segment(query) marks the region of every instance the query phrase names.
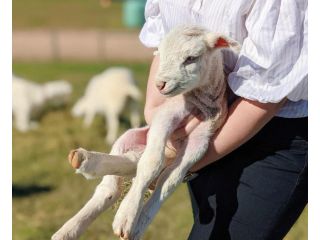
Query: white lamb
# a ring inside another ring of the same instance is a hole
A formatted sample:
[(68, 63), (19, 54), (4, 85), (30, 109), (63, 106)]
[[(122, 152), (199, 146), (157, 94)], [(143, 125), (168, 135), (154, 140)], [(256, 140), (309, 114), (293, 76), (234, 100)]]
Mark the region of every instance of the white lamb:
[[(140, 238), (158, 211), (164, 201), (183, 180), (187, 173), (189, 168), (203, 156), (207, 149), (210, 137), (223, 122), (227, 114), (226, 93), (226, 81), (223, 66), (222, 48), (230, 49), (237, 53), (240, 48), (239, 44), (233, 40), (223, 35), (210, 32), (200, 27), (192, 26), (183, 26), (175, 29), (165, 36), (159, 47), (160, 63), (155, 83), (161, 93), (168, 97), (167, 101), (160, 107), (153, 119), (151, 126), (142, 128), (129, 130), (116, 141), (109, 155), (105, 153), (90, 152), (83, 149), (78, 149), (70, 152), (69, 160), (74, 168), (88, 178), (93, 177), (104, 176), (90, 201), (53, 236), (53, 240), (64, 239), (77, 239), (89, 224), (103, 211), (115, 202), (122, 190), (121, 185), (124, 177), (135, 177), (132, 186), (122, 202), (116, 214), (113, 224), (114, 233), (122, 239), (136, 240)], [(166, 144), (170, 135), (179, 125), (183, 119), (196, 109), (202, 113), (204, 120), (185, 140), (181, 140), (180, 145), (176, 151), (169, 151)], [(143, 196), (148, 187), (157, 178), (156, 188), (148, 201), (143, 206)], [(169, 162), (164, 160), (175, 156), (174, 160)]]
[(90, 126), (94, 118), (95, 114), (101, 114), (105, 117), (107, 134), (106, 141), (108, 144), (112, 144), (116, 140), (119, 124), (119, 116), (128, 102), (130, 110), (130, 122), (132, 127), (139, 127), (140, 125), (139, 107), (138, 103), (141, 99), (141, 94), (135, 83), (132, 72), (129, 69), (120, 67), (114, 67), (106, 70), (100, 74), (93, 77), (86, 88), (84, 96), (79, 99), (72, 110), (72, 115), (78, 117), (84, 115), (84, 124), (86, 127)]
[(30, 120), (36, 115), (48, 105), (58, 105), (65, 104), (68, 100), (71, 94), (72, 90), (71, 84), (66, 81), (60, 80), (52, 81), (42, 84), (35, 83), (13, 75), (12, 80), (12, 90), (13, 96), (12, 103), (13, 109), (12, 109), (15, 122), (15, 126), (20, 132), (25, 132), (36, 127), (38, 124)]

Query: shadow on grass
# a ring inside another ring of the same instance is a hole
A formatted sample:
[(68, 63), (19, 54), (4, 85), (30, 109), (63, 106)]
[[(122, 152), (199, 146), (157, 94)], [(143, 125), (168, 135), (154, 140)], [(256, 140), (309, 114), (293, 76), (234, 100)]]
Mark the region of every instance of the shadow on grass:
[(12, 196), (17, 198), (18, 197), (26, 197), (32, 195), (41, 193), (50, 192), (53, 188), (50, 186), (29, 185), (26, 186), (18, 185), (13, 184), (12, 189)]

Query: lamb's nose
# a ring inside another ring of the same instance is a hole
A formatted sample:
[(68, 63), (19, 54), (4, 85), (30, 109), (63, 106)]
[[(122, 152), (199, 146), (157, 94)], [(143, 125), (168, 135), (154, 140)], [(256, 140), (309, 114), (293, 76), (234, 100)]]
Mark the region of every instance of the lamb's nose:
[(164, 88), (166, 84), (166, 82), (160, 81), (156, 83), (156, 86), (158, 89), (159, 90), (165, 89)]

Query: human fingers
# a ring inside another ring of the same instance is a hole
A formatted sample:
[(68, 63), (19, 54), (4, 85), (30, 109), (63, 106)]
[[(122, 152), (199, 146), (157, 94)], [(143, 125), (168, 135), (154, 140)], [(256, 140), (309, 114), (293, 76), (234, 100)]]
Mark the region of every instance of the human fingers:
[(197, 117), (193, 117), (190, 121), (187, 122), (187, 124), (175, 130), (173, 134), (171, 135), (171, 139), (172, 141), (176, 141), (180, 139), (184, 139), (186, 137), (200, 124), (202, 120), (201, 116), (196, 115), (198, 116)]
[(189, 115), (183, 119), (177, 128), (178, 129), (185, 126), (189, 122), (195, 117), (199, 117), (197, 116), (201, 114), (201, 112), (197, 109), (193, 109)]

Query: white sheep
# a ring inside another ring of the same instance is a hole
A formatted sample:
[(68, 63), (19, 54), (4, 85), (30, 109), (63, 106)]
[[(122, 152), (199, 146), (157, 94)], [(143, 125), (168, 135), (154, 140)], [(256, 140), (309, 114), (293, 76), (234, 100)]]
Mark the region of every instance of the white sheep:
[(15, 126), (19, 131), (24, 132), (37, 127), (37, 123), (30, 120), (35, 116), (41, 112), (47, 105), (58, 105), (65, 104), (68, 100), (71, 94), (72, 90), (71, 84), (66, 81), (60, 80), (52, 81), (42, 84), (35, 83), (25, 79), (13, 75), (12, 80), (12, 94), (13, 92), (12, 107), (13, 115), (15, 122)]
[(93, 77), (86, 88), (84, 96), (79, 99), (72, 110), (72, 115), (78, 117), (84, 115), (84, 124), (86, 127), (90, 126), (94, 118), (95, 114), (101, 114), (104, 116), (106, 123), (106, 129), (107, 131), (106, 142), (111, 145), (116, 139), (119, 125), (119, 116), (127, 104), (129, 104), (130, 114), (130, 120), (131, 126), (135, 128), (140, 126), (139, 106), (138, 103), (141, 99), (141, 93), (135, 83), (132, 72), (129, 69), (121, 67), (112, 67)]
[[(223, 69), (223, 58), (221, 52), (221, 48), (230, 49), (237, 53), (240, 48), (239, 44), (233, 40), (223, 35), (210, 32), (200, 27), (194, 26), (183, 26), (175, 29), (166, 35), (159, 47), (160, 62), (155, 83), (161, 93), (168, 97), (167, 101), (160, 107), (153, 119), (151, 126), (142, 128), (128, 130), (114, 144), (110, 154), (93, 152), (79, 149), (70, 152), (69, 160), (78, 173), (82, 173), (86, 178), (104, 176), (102, 181), (98, 186), (93, 196), (86, 205), (55, 234), (52, 239), (77, 239), (89, 224), (103, 211), (115, 202), (122, 190), (121, 185), (124, 177), (136, 177), (128, 193), (123, 200), (116, 214), (113, 224), (114, 233), (123, 239), (135, 240), (139, 239), (158, 211), (162, 203), (174, 190), (177, 185), (182, 182), (187, 173), (189, 168), (203, 156), (207, 149), (210, 137), (223, 122), (227, 114), (226, 93), (226, 79)], [(204, 119), (185, 140), (181, 141), (176, 153), (171, 151), (166, 151), (166, 144), (170, 135), (179, 125), (183, 119), (196, 109), (200, 110)], [(143, 194), (154, 179), (158, 179), (156, 187), (148, 202), (143, 205)], [(164, 158), (176, 158), (168, 164)]]

